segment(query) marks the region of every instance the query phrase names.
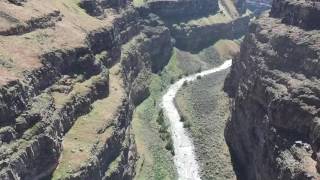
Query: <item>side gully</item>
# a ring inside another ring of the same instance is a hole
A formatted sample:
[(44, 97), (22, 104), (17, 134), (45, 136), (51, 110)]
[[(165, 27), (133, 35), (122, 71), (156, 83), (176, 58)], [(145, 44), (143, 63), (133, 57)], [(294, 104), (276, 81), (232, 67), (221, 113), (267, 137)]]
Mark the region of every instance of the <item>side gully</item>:
[(175, 108), (174, 99), (178, 91), (182, 86), (184, 82), (191, 82), (197, 80), (197, 77), (200, 76), (202, 77), (208, 75), (224, 70), (230, 67), (232, 63), (232, 60), (228, 60), (218, 67), (207, 70), (182, 78), (170, 86), (168, 90), (162, 99), (162, 106), (165, 115), (168, 119), (170, 123), (170, 128), (173, 141), (174, 149), (175, 152), (174, 161), (178, 174), (178, 180), (200, 180), (199, 166), (195, 156), (194, 147), (190, 136), (183, 126), (183, 122), (180, 121), (181, 118), (176, 107)]

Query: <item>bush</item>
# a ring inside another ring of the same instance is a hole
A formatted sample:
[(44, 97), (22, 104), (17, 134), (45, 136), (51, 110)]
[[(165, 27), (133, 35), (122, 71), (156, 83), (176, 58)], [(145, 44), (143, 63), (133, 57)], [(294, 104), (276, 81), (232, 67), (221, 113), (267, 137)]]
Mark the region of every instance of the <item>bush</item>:
[(202, 67), (200, 66), (197, 71), (198, 73), (202, 71)]
[(162, 125), (161, 123), (161, 126), (159, 130), (160, 133), (167, 133), (168, 126), (163, 123)]
[(191, 126), (191, 125), (190, 121), (185, 121), (183, 127), (186, 128), (190, 128)]
[(182, 114), (180, 120), (181, 122), (185, 122), (186, 119)]
[(164, 147), (169, 151), (171, 151), (171, 154), (174, 155), (174, 148), (173, 144), (172, 139), (169, 139), (167, 142), (166, 146)]
[(175, 81), (176, 80), (172, 77), (170, 80), (170, 82), (172, 85)]
[(159, 125), (162, 125), (164, 122), (163, 110), (161, 109), (159, 112), (157, 120), (156, 120)]
[(167, 133), (162, 133), (160, 134), (160, 138), (164, 141), (168, 140), (169, 138), (170, 140), (170, 133), (166, 132)]
[(186, 81), (184, 81), (182, 86), (184, 87), (188, 85), (188, 82)]
[(198, 76), (197, 77), (198, 80), (202, 78), (200, 75)]

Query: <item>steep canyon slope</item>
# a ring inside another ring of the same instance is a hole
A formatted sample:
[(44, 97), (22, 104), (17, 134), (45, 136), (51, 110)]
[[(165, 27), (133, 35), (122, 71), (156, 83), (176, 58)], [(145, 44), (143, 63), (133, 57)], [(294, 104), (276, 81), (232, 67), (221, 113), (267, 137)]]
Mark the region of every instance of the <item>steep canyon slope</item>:
[(125, 2), (116, 7), (102, 6), (96, 6), (103, 10), (99, 16), (91, 16), (84, 9), (80, 8), (78, 1), (46, 1), (42, 3), (35, 0), (30, 0), (17, 3), (16, 1), (0, 1), (1, 13), (0, 41), (1, 63), (0, 130), (1, 154), (0, 179), (37, 179), (50, 176), (54, 179), (112, 179), (116, 178), (125, 179), (131, 179), (134, 174), (135, 147), (129, 128), (133, 109), (148, 93), (146, 82), (150, 73), (159, 71), (167, 62), (171, 54), (172, 46), (169, 30), (155, 17), (144, 16)]
[[(139, 7), (134, 7), (131, 1), (121, 0), (41, 0), (3, 0), (0, 3), (0, 179), (81, 179), (131, 179), (136, 175), (137, 147), (135, 136), (132, 132), (131, 123), (134, 109), (151, 94), (150, 85), (153, 75), (160, 74), (174, 54), (173, 45), (188, 51), (197, 52), (210, 46), (220, 38), (234, 39), (246, 32), (250, 16), (246, 11), (244, 1), (223, 0), (219, 1), (205, 0), (153, 1)], [(172, 21), (166, 17), (173, 13), (177, 18)], [(219, 11), (222, 5), (227, 11)]]
[(232, 117), (227, 126), (225, 136), (228, 143), (239, 179), (249, 180), (292, 179), (302, 180), (307, 179), (320, 179), (319, 167), (320, 163), (319, 153), (320, 93), (319, 70), (320, 42), (320, 2), (311, 0), (274, 0), (271, 11), (264, 14), (250, 26), (249, 31), (242, 44), (240, 55), (235, 59), (229, 76), (225, 83), (225, 91), (233, 98), (232, 105)]

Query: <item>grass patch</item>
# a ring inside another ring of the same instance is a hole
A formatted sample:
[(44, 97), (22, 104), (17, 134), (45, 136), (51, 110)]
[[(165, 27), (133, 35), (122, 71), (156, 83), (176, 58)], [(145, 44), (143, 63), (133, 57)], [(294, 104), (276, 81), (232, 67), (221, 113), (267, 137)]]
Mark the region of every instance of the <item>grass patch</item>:
[(139, 7), (144, 5), (146, 2), (146, 0), (133, 0), (133, 4), (135, 7)]
[(65, 0), (67, 1), (62, 1), (63, 5), (69, 10), (77, 14), (87, 15), (87, 14), (84, 9), (83, 9), (79, 6), (80, 2), (80, 0)]
[[(75, 172), (81, 168), (85, 164), (90, 162), (92, 157), (92, 150), (105, 145), (105, 142), (114, 135), (114, 128), (112, 127), (115, 122), (114, 116), (122, 106), (122, 102), (125, 96), (122, 80), (120, 76), (115, 75), (115, 73), (119, 68), (118, 64), (111, 69), (110, 83), (108, 88), (110, 92), (109, 96), (103, 98), (95, 101), (91, 106), (92, 108), (88, 114), (78, 117), (71, 129), (65, 134), (62, 144), (63, 144), (63, 150), (59, 160), (59, 164), (53, 174), (52, 179), (64, 179), (69, 177), (72, 172)], [(77, 87), (75, 85), (73, 89), (82, 90), (80, 89), (86, 90), (86, 85), (87, 81), (86, 81)], [(94, 77), (89, 80), (94, 83), (98, 83), (100, 78), (98, 77)]]
[(187, 128), (191, 135), (194, 143), (196, 153), (200, 162), (201, 175), (202, 179), (223, 179), (230, 180), (235, 178), (228, 149), (224, 139), (224, 134), (225, 124), (229, 115), (229, 108), (228, 99), (222, 90), (222, 87), (227, 71), (225, 71), (204, 77), (181, 89), (179, 91), (175, 100), (182, 118), (184, 128)]

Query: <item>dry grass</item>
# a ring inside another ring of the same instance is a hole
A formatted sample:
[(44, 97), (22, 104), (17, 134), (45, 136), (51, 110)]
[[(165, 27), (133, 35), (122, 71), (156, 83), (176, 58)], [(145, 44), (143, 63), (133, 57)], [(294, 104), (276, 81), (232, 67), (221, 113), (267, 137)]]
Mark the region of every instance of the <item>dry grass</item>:
[[(55, 11), (59, 11), (62, 17), (61, 21), (56, 22), (54, 27), (43, 29), (37, 29), (31, 32), (16, 36), (0, 36), (0, 56), (7, 57), (4, 59), (8, 59), (12, 60), (13, 68), (6, 70), (11, 72), (11, 75), (21, 79), (22, 72), (26, 70), (31, 71), (42, 66), (41, 62), (39, 58), (43, 53), (53, 51), (57, 49), (71, 49), (85, 46), (85, 39), (88, 32), (104, 27), (111, 26), (113, 21), (117, 15), (112, 14), (108, 14), (107, 18), (100, 20), (85, 13), (85, 11), (78, 6), (79, 0), (59, 0), (53, 1), (49, 0), (45, 0), (41, 3), (37, 0), (28, 0), (23, 7), (13, 5), (3, 1), (0, 2), (0, 31), (8, 29), (17, 25), (18, 24), (23, 24), (32, 19), (45, 16)], [(3, 81), (4, 84), (7, 81)]]
[(133, 5), (137, 7), (144, 5), (146, 2), (146, 0), (133, 0)]
[(239, 13), (238, 13), (233, 1), (231, 0), (220, 0), (219, 5), (220, 3), (220, 11), (217, 13), (213, 15), (210, 15), (206, 17), (202, 17), (197, 19), (193, 19), (185, 23), (189, 26), (211, 26), (215, 24), (228, 23), (235, 19), (239, 17)]
[(17, 78), (14, 74), (10, 72), (6, 69), (0, 67), (0, 85), (4, 85), (11, 81), (13, 81), (17, 79)]
[(235, 57), (233, 56), (240, 52), (240, 45), (235, 42), (231, 40), (218, 40), (213, 47), (218, 53), (221, 59), (229, 59)]
[(239, 14), (237, 10), (233, 1), (234, 0), (220, 0), (222, 6), (223, 4), (224, 8), (226, 10), (225, 14), (226, 12), (230, 17), (235, 18), (239, 17)]
[(198, 19), (190, 20), (190, 21), (186, 23), (191, 26), (207, 26), (215, 24), (226, 23), (230, 22), (232, 19), (228, 17), (223, 14), (219, 13), (218, 13), (214, 15), (208, 15), (210, 16), (200, 18)]

